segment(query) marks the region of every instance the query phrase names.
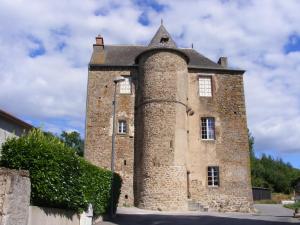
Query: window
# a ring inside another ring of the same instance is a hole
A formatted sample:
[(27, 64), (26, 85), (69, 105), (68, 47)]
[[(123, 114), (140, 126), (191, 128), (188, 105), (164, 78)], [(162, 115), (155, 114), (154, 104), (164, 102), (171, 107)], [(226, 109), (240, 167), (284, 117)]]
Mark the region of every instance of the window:
[(219, 167), (217, 166), (209, 166), (208, 169), (208, 186), (219, 186)]
[(211, 97), (212, 96), (212, 92), (211, 77), (199, 77), (199, 96), (207, 97)]
[(125, 120), (120, 120), (119, 123), (118, 133), (121, 134), (126, 134), (127, 132), (127, 124)]
[(125, 80), (121, 82), (120, 83), (120, 94), (131, 94), (131, 78), (129, 77), (124, 77)]
[(202, 132), (201, 137), (202, 135), (202, 139), (210, 140), (214, 140), (215, 138), (215, 122), (214, 118), (210, 117), (204, 117), (206, 118), (201, 118), (201, 122)]

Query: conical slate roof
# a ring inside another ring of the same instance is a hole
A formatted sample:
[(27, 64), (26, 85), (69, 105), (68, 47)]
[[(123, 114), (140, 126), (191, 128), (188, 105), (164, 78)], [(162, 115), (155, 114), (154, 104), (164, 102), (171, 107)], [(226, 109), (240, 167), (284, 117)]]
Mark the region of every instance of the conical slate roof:
[(171, 36), (163, 25), (162, 23), (154, 36), (150, 42), (148, 46), (149, 47), (151, 48), (156, 47), (162, 47), (173, 48), (177, 48), (176, 44), (172, 38)]

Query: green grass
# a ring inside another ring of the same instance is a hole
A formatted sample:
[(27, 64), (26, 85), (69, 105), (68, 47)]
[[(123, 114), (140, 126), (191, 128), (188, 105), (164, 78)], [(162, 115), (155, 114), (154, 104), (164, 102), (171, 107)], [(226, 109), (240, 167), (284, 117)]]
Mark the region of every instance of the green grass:
[(300, 201), (296, 202), (298, 203), (284, 205), (284, 207), (291, 209), (296, 209), (296, 208), (300, 209)]

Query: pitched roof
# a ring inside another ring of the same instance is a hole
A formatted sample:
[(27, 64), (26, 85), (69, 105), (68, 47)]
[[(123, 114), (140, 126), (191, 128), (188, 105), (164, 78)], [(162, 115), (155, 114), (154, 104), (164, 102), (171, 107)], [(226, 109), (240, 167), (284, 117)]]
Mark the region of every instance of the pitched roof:
[[(146, 46), (138, 46), (132, 45), (128, 46), (120, 45), (105, 45), (104, 49), (104, 53), (105, 63), (99, 63), (99, 58), (97, 52), (103, 50), (95, 48), (91, 58), (90, 65), (98, 65), (100, 64), (110, 66), (130, 66), (135, 65), (135, 59), (139, 54), (148, 49)], [(179, 48), (178, 50), (182, 51), (184, 53), (188, 56), (189, 60), (188, 67), (198, 67), (222, 69), (223, 67), (207, 58), (202, 55), (193, 49), (183, 49)]]
[(128, 45), (108, 45), (102, 46), (95, 44), (93, 52), (89, 65), (90, 67), (105, 66), (137, 66), (135, 61), (138, 56), (142, 53), (149, 50), (158, 49), (163, 49), (165, 48), (180, 52), (187, 56), (188, 60), (188, 68), (210, 69), (217, 70), (232, 71), (239, 72), (245, 72), (242, 70), (235, 70), (224, 67), (202, 55), (192, 48), (178, 48), (175, 43), (171, 36), (163, 25), (161, 25), (154, 36), (150, 42), (148, 46)]

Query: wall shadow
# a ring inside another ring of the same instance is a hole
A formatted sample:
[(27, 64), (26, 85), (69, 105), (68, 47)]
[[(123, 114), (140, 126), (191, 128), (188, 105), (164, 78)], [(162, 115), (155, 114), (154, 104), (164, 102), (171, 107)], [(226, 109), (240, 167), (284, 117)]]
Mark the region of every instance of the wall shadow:
[(66, 218), (70, 220), (72, 220), (74, 215), (77, 214), (75, 211), (68, 210), (56, 208), (39, 207), (36, 208), (40, 208), (38, 209), (42, 211), (48, 216), (52, 216), (57, 217)]

